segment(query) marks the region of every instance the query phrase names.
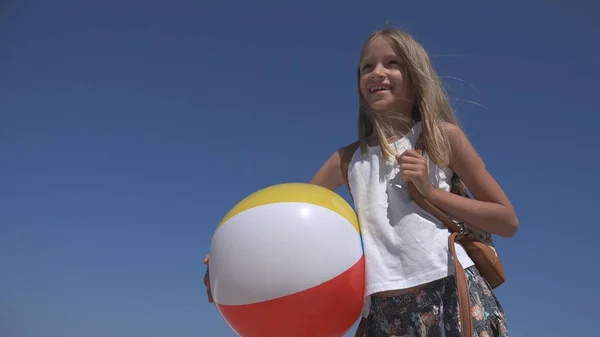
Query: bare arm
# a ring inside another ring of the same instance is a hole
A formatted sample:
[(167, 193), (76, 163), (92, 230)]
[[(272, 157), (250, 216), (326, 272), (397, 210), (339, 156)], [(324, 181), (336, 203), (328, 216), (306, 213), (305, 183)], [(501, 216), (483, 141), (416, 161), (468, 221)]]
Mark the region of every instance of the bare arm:
[[(309, 183), (318, 185), (327, 188), (331, 190), (335, 190), (346, 183), (342, 175), (341, 164), (342, 154), (343, 148), (340, 148), (330, 156), (330, 157), (320, 168), (312, 178)], [(359, 325), (355, 333), (355, 337), (363, 337), (365, 329), (366, 319), (361, 317)]]
[(428, 197), (429, 201), (442, 210), (472, 226), (505, 237), (511, 237), (516, 233), (519, 227), (519, 221), (511, 203), (500, 186), (487, 170), (484, 164), (470, 142), (460, 128), (452, 124), (447, 124), (447, 129), (450, 139), (453, 154), (450, 166), (463, 181), (472, 193), (475, 199), (466, 198), (438, 189), (432, 189)]
[(309, 183), (321, 186), (327, 188), (331, 190), (335, 190), (341, 186), (345, 185), (345, 181), (342, 176), (340, 164), (341, 164), (341, 159), (342, 149), (339, 149), (333, 153), (327, 160), (318, 170), (309, 182)]

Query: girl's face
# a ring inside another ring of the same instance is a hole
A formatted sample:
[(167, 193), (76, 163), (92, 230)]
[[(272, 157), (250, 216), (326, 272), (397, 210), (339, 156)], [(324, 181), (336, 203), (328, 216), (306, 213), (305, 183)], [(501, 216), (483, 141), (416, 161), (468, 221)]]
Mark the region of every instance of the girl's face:
[(376, 112), (397, 111), (408, 117), (412, 115), (412, 107), (414, 99), (414, 89), (408, 77), (407, 67), (405, 65), (402, 58), (396, 54), (391, 44), (385, 38), (377, 37), (368, 44), (364, 50), (363, 57), (360, 63), (360, 75), (359, 86), (362, 95), (372, 110)]

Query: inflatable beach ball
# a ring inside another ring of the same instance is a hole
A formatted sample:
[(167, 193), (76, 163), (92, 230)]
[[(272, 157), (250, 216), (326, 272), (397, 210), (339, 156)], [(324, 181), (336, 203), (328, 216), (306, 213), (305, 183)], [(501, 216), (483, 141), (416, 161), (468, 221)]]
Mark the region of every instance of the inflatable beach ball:
[(350, 205), (340, 196), (332, 191), (315, 185), (300, 183), (291, 183), (272, 186), (258, 191), (245, 198), (227, 213), (217, 228), (212, 239), (210, 253), (210, 279), (213, 298), (220, 313), (232, 329), (241, 337), (325, 337), (344, 336), (360, 316), (363, 306), (364, 283), (365, 279), (363, 251), (357, 217)]

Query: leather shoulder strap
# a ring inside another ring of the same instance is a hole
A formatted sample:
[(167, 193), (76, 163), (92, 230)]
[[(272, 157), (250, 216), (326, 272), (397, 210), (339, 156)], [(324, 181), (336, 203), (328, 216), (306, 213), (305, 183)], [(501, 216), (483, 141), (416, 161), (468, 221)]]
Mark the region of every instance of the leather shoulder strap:
[[(416, 188), (413, 183), (408, 182), (409, 192), (413, 200), (422, 208), (434, 216), (453, 232), (458, 232), (459, 234), (460, 230), (456, 223), (450, 219), (447, 214), (432, 204), (421, 195)], [(415, 146), (415, 150), (425, 153), (425, 143), (422, 136), (420, 136), (417, 141)], [(459, 178), (455, 175), (452, 179), (453, 187), (454, 188), (455, 181)], [(451, 191), (456, 193), (458, 191)]]
[[(464, 337), (473, 337), (473, 332), (470, 298), (468, 284), (464, 270), (456, 254), (454, 243), (460, 240), (459, 236), (460, 230), (456, 224), (442, 211), (427, 200), (420, 194), (412, 182), (409, 182), (409, 192), (414, 201), (422, 208), (434, 216), (450, 229), (451, 233), (448, 239), (448, 245), (454, 266), (457, 286), (457, 297), (460, 316), (461, 335)], [(422, 152), (425, 150), (425, 144), (420, 136), (415, 149)], [(452, 179), (454, 184), (458, 176), (454, 176)]]
[(460, 230), (456, 224), (442, 211), (427, 200), (420, 194), (412, 182), (409, 182), (408, 185), (410, 194), (412, 198), (420, 207), (434, 216), (453, 232), (460, 232)]
[(474, 337), (473, 328), (471, 306), (470, 295), (470, 291), (465, 271), (456, 254), (454, 242), (458, 241), (457, 233), (455, 232), (450, 235), (448, 239), (448, 245), (453, 262), (455, 271), (455, 277), (457, 289), (457, 299), (460, 316), (461, 337)]

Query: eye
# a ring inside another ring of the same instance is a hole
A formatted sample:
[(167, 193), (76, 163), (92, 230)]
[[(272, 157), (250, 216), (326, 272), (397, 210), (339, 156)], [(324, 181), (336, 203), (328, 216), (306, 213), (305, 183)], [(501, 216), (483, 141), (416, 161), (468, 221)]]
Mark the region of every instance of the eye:
[(370, 71), (374, 68), (373, 67), (371, 64), (366, 64), (362, 66), (361, 71), (363, 73)]
[(397, 60), (392, 60), (388, 62), (388, 65), (398, 66), (402, 66), (402, 63)]

